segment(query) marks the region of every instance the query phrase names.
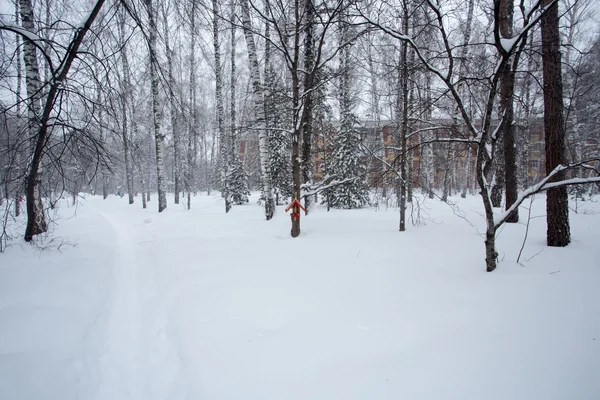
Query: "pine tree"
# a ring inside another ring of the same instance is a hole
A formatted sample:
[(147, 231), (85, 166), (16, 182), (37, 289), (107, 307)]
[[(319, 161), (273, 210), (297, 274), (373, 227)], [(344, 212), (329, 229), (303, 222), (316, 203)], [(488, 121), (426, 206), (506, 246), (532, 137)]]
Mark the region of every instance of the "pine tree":
[(248, 189), (248, 175), (244, 168), (243, 164), (238, 155), (235, 155), (230, 161), (230, 165), (228, 169), (228, 175), (226, 181), (228, 185), (227, 189), (229, 194), (231, 203), (237, 205), (248, 203), (250, 192)]
[[(548, 8), (541, 20), (543, 71), (544, 105), (544, 120), (546, 167), (547, 175), (559, 166), (566, 164), (565, 133), (563, 110), (563, 90), (562, 83), (558, 3), (553, 3), (549, 0), (544, 0), (543, 5)], [(547, 246), (563, 247), (568, 245), (571, 241), (569, 219), (568, 196), (566, 187), (550, 188), (546, 193), (547, 229)], [(566, 174), (563, 170), (551, 181), (560, 181), (565, 179)]]
[(333, 140), (333, 150), (327, 173), (331, 177), (336, 180), (342, 180), (349, 179), (348, 182), (334, 186), (329, 191), (330, 205), (335, 208), (343, 208), (347, 209), (360, 208), (369, 204), (368, 188), (365, 181), (366, 171), (366, 165), (364, 161), (360, 150), (361, 146), (361, 140), (358, 132), (355, 127), (357, 119), (353, 113), (345, 112), (342, 116), (341, 126), (339, 131), (335, 136)]
[(229, 147), (227, 150), (229, 163), (227, 173), (225, 180), (227, 187), (226, 191), (229, 195), (229, 201), (235, 205), (239, 205), (249, 202), (248, 197), (250, 193), (248, 187), (248, 175), (239, 156), (239, 149), (238, 130), (236, 126), (236, 35), (234, 20), (236, 4), (232, 1), (230, 18), (231, 24), (231, 33), (230, 37), (231, 41), (231, 54), (230, 63), (231, 69), (230, 92), (230, 134), (228, 139)]
[(266, 119), (268, 131), (269, 144), (271, 180), (275, 195), (275, 199), (277, 206), (281, 202), (285, 202), (291, 199), (292, 194), (290, 142), (288, 134), (284, 130), (292, 125), (288, 107), (282, 107), (283, 104), (289, 103), (285, 88), (271, 64), (265, 71), (266, 78), (265, 105)]
[(351, 47), (345, 44), (349, 37), (349, 29), (346, 20), (346, 16), (342, 16), (340, 41), (342, 48), (340, 55), (340, 86), (339, 90), (340, 116), (341, 127), (333, 140), (333, 151), (327, 174), (336, 181), (349, 180), (346, 182), (335, 185), (329, 190), (329, 205), (336, 208), (360, 208), (369, 203), (368, 188), (365, 180), (367, 171), (366, 164), (363, 159), (361, 149), (361, 141), (359, 133), (355, 128), (358, 124), (358, 119), (352, 111), (353, 103), (350, 92), (351, 88), (351, 64), (350, 57)]

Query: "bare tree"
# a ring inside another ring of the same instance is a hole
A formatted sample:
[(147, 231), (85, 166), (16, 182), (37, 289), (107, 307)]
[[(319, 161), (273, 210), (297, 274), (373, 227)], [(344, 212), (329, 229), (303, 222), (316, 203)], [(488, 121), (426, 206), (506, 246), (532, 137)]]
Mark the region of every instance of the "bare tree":
[(510, 61), (512, 56), (525, 39), (526, 35), (539, 20), (546, 16), (547, 7), (540, 11), (541, 3), (536, 3), (527, 12), (523, 7), (521, 18), (523, 25), (518, 33), (509, 40), (502, 40), (500, 31), (501, 17), (500, 0), (495, 0), (491, 12), (493, 19), (493, 43), (486, 45), (493, 49), (498, 60), (486, 81), (487, 85), (485, 102), (482, 106), (483, 114), (482, 122), (477, 127), (466, 106), (466, 102), (456, 83), (465, 78), (455, 76), (455, 47), (450, 39), (446, 18), (448, 18), (436, 0), (427, 0), (426, 5), (434, 16), (433, 20), (442, 48), (441, 52), (437, 52), (434, 58), (426, 56), (425, 52), (408, 33), (395, 29), (377, 16), (365, 15), (365, 11), (359, 10), (365, 21), (398, 40), (406, 42), (412, 47), (421, 63), (444, 85), (457, 107), (472, 139), (454, 139), (460, 142), (474, 143), (477, 147), (476, 175), (485, 212), (487, 226), (485, 234), (486, 264), (487, 271), (493, 271), (497, 265), (497, 256), (495, 241), (497, 229), (502, 225), (523, 201), (534, 193), (578, 183), (598, 181), (600, 178), (562, 180), (555, 182), (549, 182), (573, 166), (559, 164), (553, 169), (548, 171), (547, 177), (523, 192), (509, 208), (497, 218), (494, 214), (490, 194), (490, 184), (488, 180), (493, 164), (499, 126), (493, 126), (493, 111), (502, 71)]
[[(45, 232), (47, 228), (47, 223), (45, 218), (40, 186), (41, 180), (41, 164), (46, 146), (51, 136), (50, 122), (55, 108), (57, 97), (62, 90), (73, 62), (79, 54), (79, 49), (85, 37), (104, 4), (104, 0), (99, 0), (94, 3), (92, 10), (83, 23), (75, 32), (60, 60), (56, 69), (52, 67), (51, 60), (48, 54), (44, 53), (38, 36), (34, 33), (33, 14), (33, 8), (30, 0), (20, 0), (22, 28), (8, 25), (1, 23), (0, 29), (11, 30), (23, 36), (24, 44), (24, 57), (26, 72), (26, 79), (28, 102), (28, 127), (31, 143), (31, 155), (27, 175), (26, 191), (27, 211), (27, 225), (25, 235), (25, 241), (31, 241), (35, 235)], [(37, 50), (42, 51), (43, 56), (49, 64), (50, 78), (45, 84), (45, 88), (41, 86), (37, 56)]]

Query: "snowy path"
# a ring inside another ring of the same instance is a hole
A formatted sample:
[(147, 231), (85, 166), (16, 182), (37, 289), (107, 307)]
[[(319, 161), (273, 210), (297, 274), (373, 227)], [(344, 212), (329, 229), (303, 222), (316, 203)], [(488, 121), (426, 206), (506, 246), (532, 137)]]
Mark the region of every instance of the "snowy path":
[[(397, 234), (397, 210), (315, 210), (302, 220), (302, 235), (296, 239), (289, 238), (289, 218), (280, 206), (269, 223), (254, 200), (225, 214), (220, 196), (197, 196), (190, 211), (170, 203), (168, 210), (158, 214), (152, 202), (147, 210), (116, 197), (87, 197), (77, 211), (64, 205), (57, 237), (69, 237), (79, 245), (41, 254), (13, 249), (0, 257), (0, 399), (65, 400), (330, 400), (405, 399), (492, 400), (596, 400), (600, 398), (600, 229), (600, 203), (588, 201), (571, 217), (573, 241), (566, 249), (545, 247), (545, 218), (532, 218), (521, 265), (516, 263), (526, 228), (525, 223), (505, 225), (497, 240), (502, 263), (492, 275), (484, 272), (479, 198), (461, 199), (461, 208), (477, 229), (466, 223), (441, 202), (427, 202), (428, 224)], [(532, 216), (544, 216), (545, 202), (535, 200)]]
[(102, 348), (103, 352), (99, 359), (99, 387), (95, 396), (96, 400), (115, 399), (185, 399), (184, 385), (177, 381), (181, 378), (177, 346), (172, 337), (173, 331), (170, 327), (168, 317), (158, 297), (157, 288), (152, 264), (147, 253), (140, 250), (134, 238), (138, 237), (136, 227), (129, 225), (121, 218), (100, 213), (111, 225), (115, 232), (117, 244), (112, 290), (106, 311), (106, 332), (103, 339)]

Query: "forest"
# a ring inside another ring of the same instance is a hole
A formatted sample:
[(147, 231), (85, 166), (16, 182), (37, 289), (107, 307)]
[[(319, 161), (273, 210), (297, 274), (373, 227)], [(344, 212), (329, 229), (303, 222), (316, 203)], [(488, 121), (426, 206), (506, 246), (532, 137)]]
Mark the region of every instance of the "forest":
[[(399, 231), (406, 230), (406, 214), (418, 193), (444, 201), (453, 194), (481, 196), (486, 218), (486, 266), (490, 272), (497, 266), (494, 238), (501, 224), (519, 222), (518, 207), (527, 197), (540, 192), (548, 193), (548, 246), (566, 246), (569, 242), (568, 195), (580, 196), (597, 194), (600, 129), (595, 122), (599, 112), (600, 44), (593, 0), (547, 1), (410, 1), (249, 1), (98, 1), (22, 0), (4, 3), (0, 28), (2, 45), (0, 131), (2, 223), (0, 250), (21, 236), (27, 241), (47, 231), (55, 203), (68, 194), (75, 200), (80, 193), (127, 196), (129, 204), (140, 203), (143, 208), (154, 195), (159, 213), (168, 207), (166, 193), (174, 193), (174, 203), (192, 207), (195, 193), (219, 191), (224, 201), (224, 212), (247, 202), (250, 191), (260, 190), (266, 220), (271, 219), (276, 206), (298, 199), (309, 212), (314, 203), (342, 209), (360, 208), (383, 201), (393, 202), (400, 212)], [(26, 216), (26, 232), (17, 232), (14, 221), (23, 212)], [(300, 235), (300, 217), (292, 218), (292, 237)], [(499, 206), (505, 211), (493, 216)]]
[(598, 400), (600, 396), (600, 61), (600, 5), (593, 0), (0, 0), (0, 400), (88, 400), (335, 400), (413, 399), (418, 400)]

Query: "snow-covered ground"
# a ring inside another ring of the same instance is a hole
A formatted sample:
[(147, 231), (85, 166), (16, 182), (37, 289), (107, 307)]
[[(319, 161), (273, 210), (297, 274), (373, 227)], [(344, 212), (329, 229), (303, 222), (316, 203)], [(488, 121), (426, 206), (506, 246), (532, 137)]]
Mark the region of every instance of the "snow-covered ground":
[[(397, 233), (398, 211), (384, 208), (346, 211), (317, 209), (302, 219), (302, 235), (291, 239), (289, 218), (280, 206), (273, 221), (266, 222), (256, 202), (234, 208), (227, 216), (219, 196), (197, 196), (190, 212), (170, 201), (168, 210), (158, 215), (155, 200), (143, 211), (138, 197), (132, 207), (124, 199), (87, 196), (76, 208), (61, 204), (59, 225), (53, 235), (77, 244), (61, 246), (60, 250), (35, 251), (27, 245), (13, 246), (0, 256), (0, 399), (89, 399), (108, 400), (131, 399), (299, 399), (489, 399), (508, 400), (557, 399), (600, 400), (600, 203), (578, 203), (578, 213), (571, 213), (573, 243), (566, 248), (545, 248), (544, 197), (534, 201), (529, 233), (520, 264), (515, 263), (526, 231), (525, 223), (504, 226), (498, 238), (500, 264), (494, 273), (485, 272), (480, 198), (459, 199), (458, 211), (436, 200), (424, 203), (428, 224)], [(527, 209), (521, 208), (522, 222), (527, 218)]]

